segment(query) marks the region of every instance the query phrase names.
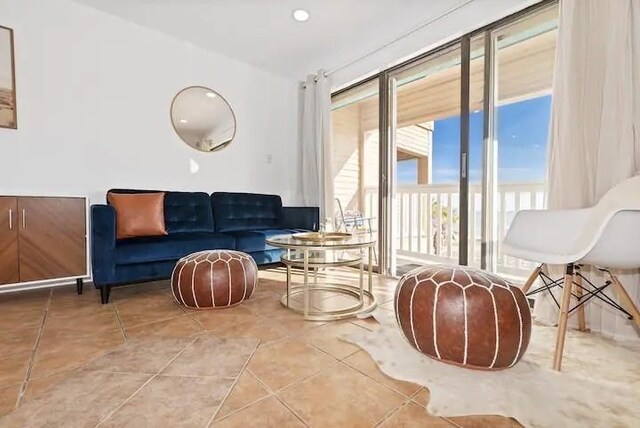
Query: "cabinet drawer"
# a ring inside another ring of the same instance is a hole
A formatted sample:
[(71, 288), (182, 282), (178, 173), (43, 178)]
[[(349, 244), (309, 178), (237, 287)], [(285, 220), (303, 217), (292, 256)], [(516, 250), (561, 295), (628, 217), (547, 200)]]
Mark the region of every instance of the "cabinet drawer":
[(18, 197), (18, 216), (19, 264), (20, 282), (24, 282), (78, 276), (86, 275), (86, 211), (85, 198), (31, 197)]
[(0, 285), (19, 282), (19, 268), (18, 221), (18, 206), (17, 197), (5, 196), (0, 196)]

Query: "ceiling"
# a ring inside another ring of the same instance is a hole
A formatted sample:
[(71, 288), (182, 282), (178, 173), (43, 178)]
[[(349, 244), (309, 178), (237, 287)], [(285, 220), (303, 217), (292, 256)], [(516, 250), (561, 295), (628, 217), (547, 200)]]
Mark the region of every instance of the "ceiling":
[[(340, 65), (342, 61), (356, 58), (459, 4), (463, 0), (109, 0), (74, 0), (189, 42), (212, 51), (246, 62), (279, 75), (300, 79), (319, 68), (330, 68)], [(292, 11), (298, 8), (309, 10), (311, 17), (307, 22), (301, 23), (292, 20)]]

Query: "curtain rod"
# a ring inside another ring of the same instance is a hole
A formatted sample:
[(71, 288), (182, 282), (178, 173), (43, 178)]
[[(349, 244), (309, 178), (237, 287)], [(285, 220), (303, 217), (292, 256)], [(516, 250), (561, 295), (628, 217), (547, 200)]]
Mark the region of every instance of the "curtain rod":
[(333, 74), (350, 66), (357, 63), (378, 52), (414, 33), (432, 24), (475, 1), (476, 0), (465, 0), (465, 1), (437, 16), (425, 22), (405, 33), (368, 52), (365, 54), (353, 60), (328, 71), (325, 75), (326, 76)]
[[(307, 86), (306, 81), (300, 81), (302, 89), (306, 89)], [(318, 81), (318, 76), (315, 76), (313, 80), (316, 84)], [(328, 77), (328, 73), (326, 72), (324, 72), (323, 75), (324, 78)]]

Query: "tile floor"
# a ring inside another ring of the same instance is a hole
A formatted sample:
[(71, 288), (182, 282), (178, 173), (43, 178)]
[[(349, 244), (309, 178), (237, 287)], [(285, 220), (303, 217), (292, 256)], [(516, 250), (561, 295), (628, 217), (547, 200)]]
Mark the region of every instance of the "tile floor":
[[(425, 411), (430, 392), (421, 386), (392, 379), (383, 374), (372, 359), (355, 345), (339, 340), (336, 336), (357, 329), (376, 329), (376, 321), (356, 319), (326, 323), (304, 322), (299, 316), (280, 306), (279, 299), (284, 290), (284, 271), (274, 270), (261, 271), (259, 289), (251, 299), (236, 307), (211, 311), (192, 311), (179, 306), (173, 301), (167, 281), (117, 288), (112, 291), (112, 303), (100, 305), (98, 292), (89, 285), (82, 296), (76, 295), (75, 286), (0, 295), (0, 416), (32, 400), (46, 403), (56, 385), (81, 373), (90, 372), (91, 362), (125, 343), (148, 337), (196, 338), (201, 337), (258, 339), (259, 344), (228, 396), (220, 403), (202, 401), (201, 406), (214, 407), (212, 425), (223, 427), (269, 426), (350, 427), (505, 427), (520, 426), (514, 419), (500, 416), (456, 416), (437, 418)], [(130, 415), (109, 423), (120, 426), (137, 421), (136, 426), (144, 426), (143, 419), (135, 419), (131, 415), (154, 411), (149, 402), (160, 404), (167, 394), (180, 394), (189, 389), (175, 382), (159, 382), (158, 386), (148, 390)], [(374, 281), (374, 293), (382, 307), (391, 309), (395, 281), (378, 277)], [(314, 298), (315, 305), (340, 304), (340, 299), (319, 295)], [(333, 280), (355, 280), (345, 271), (331, 274)], [(201, 362), (198, 370), (207, 375), (216, 368)], [(187, 367), (177, 364), (172, 367), (173, 375), (183, 375)], [(88, 413), (104, 411), (98, 405), (85, 408)], [(202, 419), (184, 426), (206, 426)], [(162, 346), (153, 355), (173, 351)], [(87, 384), (97, 381), (86, 376)]]
[(225, 398), (229, 394), (258, 345), (259, 341), (255, 339), (233, 339), (217, 338), (203, 334), (193, 337), (149, 337), (131, 340), (69, 375), (46, 392), (24, 402), (19, 408), (0, 419), (0, 427), (73, 427), (100, 426), (104, 427), (177, 426), (208, 426)]

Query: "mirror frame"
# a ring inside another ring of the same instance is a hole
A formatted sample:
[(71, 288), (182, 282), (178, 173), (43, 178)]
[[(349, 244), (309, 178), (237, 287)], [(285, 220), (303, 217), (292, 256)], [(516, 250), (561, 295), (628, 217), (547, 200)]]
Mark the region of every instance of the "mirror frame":
[[(198, 152), (203, 153), (212, 153), (226, 148), (236, 138), (238, 124), (236, 115), (231, 105), (225, 97), (218, 92), (208, 87), (200, 85), (192, 85), (183, 88), (174, 95), (169, 110), (169, 118), (175, 133), (185, 145)], [(217, 146), (209, 151), (200, 150), (192, 146), (182, 138), (177, 129), (173, 120), (173, 116), (172, 112), (176, 99), (184, 92), (190, 89), (194, 89), (195, 88), (203, 89), (214, 93), (224, 101), (229, 108), (234, 121), (234, 131), (230, 140)]]

